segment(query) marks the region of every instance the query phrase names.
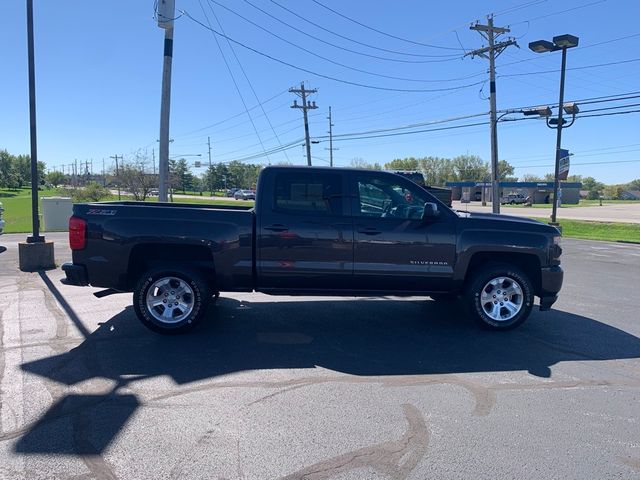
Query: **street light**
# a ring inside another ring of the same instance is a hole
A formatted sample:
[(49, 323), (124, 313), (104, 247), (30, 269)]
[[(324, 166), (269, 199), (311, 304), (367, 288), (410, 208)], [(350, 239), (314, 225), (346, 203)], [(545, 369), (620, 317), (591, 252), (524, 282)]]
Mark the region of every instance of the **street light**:
[[(554, 180), (554, 200), (551, 219), (551, 224), (556, 225), (557, 210), (558, 204), (559, 174), (559, 170), (561, 151), (561, 137), (563, 125), (563, 110), (567, 111), (563, 104), (566, 66), (566, 53), (567, 49), (577, 46), (579, 42), (579, 38), (573, 35), (565, 34), (566, 35), (555, 36), (552, 42), (544, 40), (540, 40), (529, 43), (529, 48), (536, 53), (543, 53), (562, 50), (562, 59), (557, 124), (557, 135), (555, 165)], [(569, 107), (571, 113), (574, 117), (578, 107), (573, 104), (573, 108)], [(551, 126), (550, 120), (547, 120), (547, 125)]]

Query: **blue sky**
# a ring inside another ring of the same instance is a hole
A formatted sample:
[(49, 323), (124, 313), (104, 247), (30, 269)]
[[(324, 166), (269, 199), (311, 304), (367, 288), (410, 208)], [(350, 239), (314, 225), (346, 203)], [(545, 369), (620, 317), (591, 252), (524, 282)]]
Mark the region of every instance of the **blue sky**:
[[(468, 26), (476, 20), (486, 23), (486, 14), (495, 13), (495, 25), (510, 27), (521, 48), (510, 47), (497, 59), (497, 96), (499, 109), (557, 103), (561, 53), (534, 54), (527, 48), (528, 42), (570, 32), (580, 38), (580, 46), (569, 51), (565, 101), (584, 100), (581, 110), (597, 115), (640, 109), (640, 98), (592, 103), (597, 98), (640, 92), (640, 3), (635, 0), (569, 0), (561, 2), (538, 0), (426, 2), (422, 0), (364, 2), (328, 0), (176, 0), (176, 9), (188, 12), (176, 21), (171, 110), (171, 156), (207, 154), (207, 136), (211, 137), (213, 162), (254, 157), (250, 163), (305, 162), (301, 140), (304, 135), (301, 111), (289, 108), (295, 96), (287, 91), (304, 80), (306, 87), (319, 89), (311, 98), (320, 108), (310, 111), (310, 134), (322, 141), (313, 145), (314, 164), (327, 165), (327, 107), (332, 106), (334, 135), (377, 130), (485, 113), (489, 109), (486, 59), (463, 57), (464, 52), (487, 43)], [(157, 150), (162, 64), (163, 32), (154, 22), (153, 0), (67, 1), (35, 1), (36, 72), (39, 158), (51, 167), (92, 159), (94, 172), (112, 165), (111, 154), (129, 155), (138, 149)], [(563, 132), (563, 146), (574, 152), (571, 174), (593, 175), (606, 183), (626, 182), (640, 176), (640, 112), (622, 115), (584, 116)], [(0, 4), (2, 19), (3, 71), (0, 77), (0, 147), (15, 153), (29, 153), (29, 131), (25, 1), (11, 0)], [(490, 160), (488, 124), (470, 127), (336, 142), (335, 164), (348, 165), (354, 157), (381, 163), (400, 157), (475, 155)], [(499, 156), (517, 166), (516, 175), (543, 174), (552, 170), (556, 134), (538, 119), (499, 124)], [(233, 52), (223, 37), (217, 39), (238, 85), (236, 89), (212, 32), (195, 20), (263, 53), (308, 71), (298, 70), (232, 43)], [(481, 116), (452, 122), (391, 132), (426, 130), (487, 121)], [(396, 39), (357, 24), (326, 9), (323, 5), (373, 28), (404, 39)], [(260, 152), (290, 144), (293, 148), (266, 157)], [(256, 127), (248, 120), (239, 89)], [(427, 93), (395, 90), (434, 90)]]

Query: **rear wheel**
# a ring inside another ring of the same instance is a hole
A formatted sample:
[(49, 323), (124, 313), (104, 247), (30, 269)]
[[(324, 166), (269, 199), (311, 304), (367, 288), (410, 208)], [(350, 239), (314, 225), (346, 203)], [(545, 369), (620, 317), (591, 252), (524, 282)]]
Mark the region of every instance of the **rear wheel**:
[(204, 317), (211, 295), (208, 286), (196, 273), (189, 270), (175, 269), (154, 269), (145, 273), (138, 282), (134, 291), (134, 309), (140, 321), (148, 328), (158, 333), (165, 334), (175, 334), (187, 332), (195, 327)]
[(472, 314), (482, 325), (494, 330), (506, 330), (514, 328), (523, 323), (529, 316), (532, 309), (534, 298), (533, 286), (527, 275), (518, 268), (505, 264), (491, 264), (474, 273), (465, 295)]

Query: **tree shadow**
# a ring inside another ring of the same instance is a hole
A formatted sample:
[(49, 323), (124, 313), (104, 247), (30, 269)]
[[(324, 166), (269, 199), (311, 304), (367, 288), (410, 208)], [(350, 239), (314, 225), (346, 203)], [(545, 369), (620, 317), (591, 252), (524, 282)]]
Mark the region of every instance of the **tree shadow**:
[[(455, 304), (446, 305), (424, 300), (383, 300), (248, 302), (223, 298), (210, 310), (207, 321), (190, 335), (167, 337), (148, 332), (136, 319), (130, 306), (91, 333), (82, 344), (68, 352), (22, 364), (23, 370), (69, 386), (89, 380), (102, 378), (114, 380), (117, 386), (107, 395), (70, 395), (57, 403), (18, 441), (14, 450), (24, 453), (101, 453), (114, 438), (138, 405), (135, 396), (117, 394), (119, 388), (140, 379), (168, 376), (180, 385), (255, 369), (294, 369), (321, 367), (349, 375), (366, 376), (431, 375), (482, 372), (526, 371), (540, 377), (551, 377), (550, 367), (562, 361), (640, 358), (640, 339), (621, 330), (589, 318), (556, 310), (541, 314), (534, 312), (531, 319), (517, 330), (497, 333), (477, 328)], [(55, 440), (75, 431), (74, 423), (81, 412), (86, 423), (103, 433), (89, 442)], [(42, 429), (47, 429), (50, 443), (43, 443)], [(116, 413), (105, 415), (105, 407)]]

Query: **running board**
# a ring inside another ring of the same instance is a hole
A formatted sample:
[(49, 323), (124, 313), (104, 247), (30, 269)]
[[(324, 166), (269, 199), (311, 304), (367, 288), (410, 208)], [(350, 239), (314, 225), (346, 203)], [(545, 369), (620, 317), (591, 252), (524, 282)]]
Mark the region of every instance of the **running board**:
[(108, 289), (102, 290), (94, 293), (93, 295), (98, 298), (102, 298), (111, 295), (120, 293), (124, 293), (123, 292), (110, 288)]

